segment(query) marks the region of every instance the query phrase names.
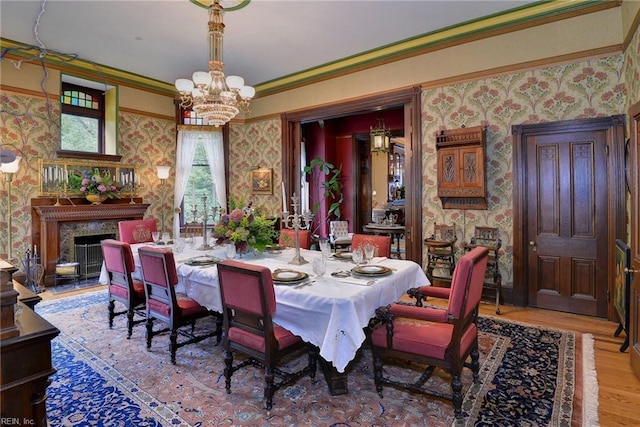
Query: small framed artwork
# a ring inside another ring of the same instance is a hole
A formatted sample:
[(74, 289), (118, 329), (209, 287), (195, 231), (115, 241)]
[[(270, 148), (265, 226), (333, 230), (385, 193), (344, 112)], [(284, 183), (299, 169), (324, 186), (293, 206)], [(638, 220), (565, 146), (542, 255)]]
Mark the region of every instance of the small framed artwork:
[(250, 171), (250, 175), (251, 185), (252, 194), (256, 194), (273, 195), (273, 169), (269, 168), (267, 169), (258, 169)]

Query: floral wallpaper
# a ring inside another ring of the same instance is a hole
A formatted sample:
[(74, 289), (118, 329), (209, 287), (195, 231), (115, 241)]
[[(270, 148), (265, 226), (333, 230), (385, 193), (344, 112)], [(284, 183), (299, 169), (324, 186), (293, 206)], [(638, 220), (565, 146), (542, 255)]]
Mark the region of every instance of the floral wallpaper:
[[(512, 175), (511, 126), (517, 124), (606, 116), (626, 113), (629, 106), (640, 101), (640, 31), (637, 31), (625, 53), (610, 56), (499, 76), (425, 90), (422, 95), (423, 175), (423, 238), (431, 234), (433, 223), (457, 223), (459, 241), (469, 240), (475, 225), (499, 226), (503, 245), (501, 263), (503, 284), (512, 283)], [(3, 148), (11, 149), (24, 156), (19, 170), (11, 183), (12, 250), (14, 257), (21, 255), (31, 244), (30, 198), (37, 196), (37, 159), (52, 158), (58, 143), (58, 104), (46, 102), (45, 98), (4, 92), (0, 97), (0, 133)], [(243, 203), (251, 202), (268, 215), (277, 215), (281, 209), (281, 127), (279, 118), (273, 118), (230, 126), (230, 195)], [(488, 130), (487, 156), (488, 210), (443, 210), (436, 194), (436, 166), (435, 134), (441, 129), (463, 126), (486, 125)], [(174, 166), (164, 189), (157, 177), (155, 167), (159, 164), (175, 166), (175, 126), (172, 120), (121, 111), (119, 126), (122, 162), (136, 164), (143, 181), (138, 195), (151, 205), (145, 216), (159, 218), (165, 213), (168, 228), (171, 224)], [(270, 195), (251, 195), (249, 172), (257, 167), (274, 169), (274, 192)], [(6, 259), (7, 226), (4, 220), (8, 215), (7, 197), (8, 185), (4, 180), (0, 189), (0, 212), (3, 222), (0, 226), (0, 258)]]
[[(281, 191), (282, 171), (281, 123), (279, 119), (270, 119), (264, 121), (254, 122), (243, 125), (237, 125), (231, 126), (230, 138), (229, 193), (237, 201), (247, 205), (251, 201), (253, 207), (259, 209), (267, 216), (278, 216), (282, 209)], [(257, 168), (273, 168), (273, 194), (269, 195), (257, 194), (251, 194), (250, 171)]]
[[(615, 55), (607, 57), (500, 76), (443, 87), (425, 90), (422, 95), (423, 175), (423, 230), (425, 237), (432, 232), (434, 222), (456, 224), (459, 242), (469, 241), (476, 225), (499, 227), (502, 244), (500, 266), (504, 284), (511, 284), (513, 275), (512, 248), (512, 221), (513, 211), (512, 188), (512, 146), (511, 125), (607, 116), (624, 113), (627, 96), (622, 68), (623, 55)], [(464, 125), (468, 127), (482, 125), (487, 127), (486, 163), (486, 175), (489, 210), (458, 210), (442, 209), (437, 193), (435, 172), (437, 161), (435, 134), (442, 129), (459, 128)]]
[[(11, 180), (11, 208), (12, 264), (19, 268), (18, 260), (31, 245), (31, 226), (30, 199), (38, 196), (38, 159), (54, 159), (59, 139), (58, 119), (59, 107), (57, 103), (49, 102), (44, 98), (4, 92), (0, 97), (0, 133), (3, 149), (9, 149), (22, 156), (18, 171)], [(161, 218), (161, 209), (165, 209), (167, 229), (171, 226), (173, 189), (171, 185), (172, 179), (167, 180), (166, 192), (162, 190), (160, 181), (157, 177), (155, 166), (159, 164), (175, 165), (175, 122), (141, 115), (121, 112), (119, 126), (122, 163), (136, 165), (142, 184), (137, 195), (151, 205), (144, 216), (150, 218)], [(9, 208), (7, 201), (9, 186), (4, 175), (0, 192), (0, 216), (3, 220), (0, 226), (0, 258), (8, 259), (7, 242), (7, 231)]]

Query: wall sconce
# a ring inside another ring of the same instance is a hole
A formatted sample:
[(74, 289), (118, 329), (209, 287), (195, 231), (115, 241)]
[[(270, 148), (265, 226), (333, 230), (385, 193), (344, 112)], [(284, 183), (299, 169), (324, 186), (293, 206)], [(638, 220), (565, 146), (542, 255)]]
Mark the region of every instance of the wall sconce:
[(160, 241), (157, 243), (166, 243), (168, 244), (173, 243), (167, 238), (167, 242), (163, 242), (164, 238), (165, 220), (165, 214), (163, 204), (166, 197), (165, 191), (166, 185), (166, 180), (169, 176), (170, 171), (171, 167), (167, 166), (157, 165), (157, 176), (161, 181), (162, 191), (161, 216)]
[(371, 153), (385, 153), (389, 152), (390, 145), (391, 131), (385, 127), (382, 117), (381, 116), (378, 120), (376, 127), (370, 127), (370, 149)]
[(0, 171), (4, 173), (6, 181), (8, 185), (7, 192), (8, 193), (7, 200), (7, 211), (8, 215), (7, 228), (7, 252), (8, 262), (11, 262), (12, 256), (12, 237), (11, 230), (12, 226), (11, 197), (11, 182), (14, 174), (18, 171), (21, 158), (21, 156), (16, 156), (14, 160), (10, 162), (0, 164)]

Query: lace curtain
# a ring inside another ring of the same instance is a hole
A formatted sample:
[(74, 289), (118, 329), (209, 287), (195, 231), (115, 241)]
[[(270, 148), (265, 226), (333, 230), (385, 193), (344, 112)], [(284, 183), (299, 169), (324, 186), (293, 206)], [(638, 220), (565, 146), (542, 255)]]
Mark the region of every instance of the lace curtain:
[(197, 145), (199, 141), (202, 141), (208, 161), (212, 179), (215, 199), (212, 201), (208, 201), (209, 208), (214, 204), (220, 207), (226, 207), (225, 163), (224, 158), (223, 136), (221, 131), (207, 132), (202, 131), (180, 130), (178, 136), (176, 159), (176, 178), (174, 194), (174, 210), (173, 235), (178, 237), (180, 229), (179, 209), (186, 191), (188, 179), (190, 175)]

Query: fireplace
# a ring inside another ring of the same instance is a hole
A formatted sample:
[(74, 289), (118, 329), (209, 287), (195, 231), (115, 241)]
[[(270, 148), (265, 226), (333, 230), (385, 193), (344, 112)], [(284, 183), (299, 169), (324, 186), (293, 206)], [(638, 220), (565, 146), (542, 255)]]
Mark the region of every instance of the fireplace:
[(95, 277), (100, 275), (103, 260), (103, 256), (100, 242), (105, 239), (112, 239), (116, 237), (115, 233), (113, 234), (104, 234), (81, 236), (74, 236), (74, 247), (75, 261), (79, 263), (79, 271), (80, 277), (86, 279), (91, 277)]
[[(31, 202), (32, 230), (32, 245), (37, 248), (41, 261), (45, 268), (44, 282), (45, 286), (52, 286), (55, 282), (55, 268), (56, 264), (67, 261), (76, 261), (75, 237), (94, 235), (102, 235), (117, 236), (117, 223), (122, 220), (143, 219), (149, 204), (137, 203), (131, 204), (125, 201), (115, 199), (100, 205), (81, 204), (85, 201), (73, 199), (76, 205), (66, 204), (55, 206), (55, 199), (47, 198), (33, 198)], [(81, 268), (80, 275), (84, 274)]]

